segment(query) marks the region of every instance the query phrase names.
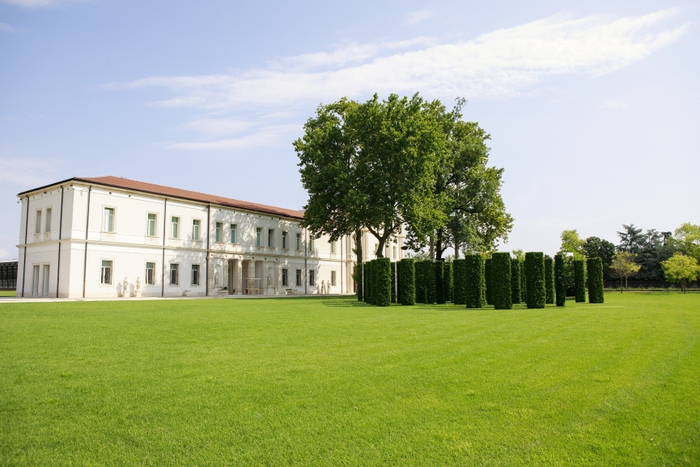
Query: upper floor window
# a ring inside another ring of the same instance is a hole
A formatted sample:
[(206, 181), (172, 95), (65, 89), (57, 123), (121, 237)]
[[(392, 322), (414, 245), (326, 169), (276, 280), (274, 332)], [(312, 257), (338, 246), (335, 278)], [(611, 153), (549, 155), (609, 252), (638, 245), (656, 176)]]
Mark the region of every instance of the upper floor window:
[(173, 216), (171, 219), (171, 237), (174, 239), (178, 239), (180, 234), (179, 229), (180, 218), (178, 217)]
[(311, 237), (309, 239), (309, 250), (314, 250), (314, 239), (315, 238)]
[(192, 233), (192, 239), (195, 240), (200, 240), (200, 224), (201, 224), (200, 220), (193, 220)]
[(222, 241), (223, 231), (223, 223), (219, 222), (215, 222), (215, 242), (220, 242)]
[(37, 210), (36, 212), (35, 225), (35, 233), (37, 234), (41, 233), (42, 210)]
[(104, 232), (114, 232), (115, 210), (114, 208), (110, 208), (106, 207), (104, 210)]
[(330, 252), (334, 254), (335, 252), (336, 254), (336, 243), (335, 241), (331, 241), (330, 244)]
[(230, 227), (230, 242), (234, 244), (237, 242), (237, 225), (235, 224), (231, 224)]
[(283, 249), (287, 249), (288, 247), (288, 233), (287, 231), (283, 231), (282, 234), (282, 247)]
[(45, 232), (50, 232), (51, 230), (51, 225), (52, 209), (47, 207), (46, 212), (45, 229)]
[(147, 236), (151, 236), (152, 237), (156, 236), (156, 225), (157, 215), (153, 213), (149, 213), (148, 215), (147, 228)]
[(396, 259), (397, 257), (397, 247), (395, 246), (393, 246), (393, 258)]
[(274, 247), (274, 229), (268, 229), (268, 247)]
[(261, 227), (257, 227), (256, 230), (256, 246), (262, 246), (262, 229)]
[(297, 233), (296, 236), (296, 250), (301, 250), (301, 233)]

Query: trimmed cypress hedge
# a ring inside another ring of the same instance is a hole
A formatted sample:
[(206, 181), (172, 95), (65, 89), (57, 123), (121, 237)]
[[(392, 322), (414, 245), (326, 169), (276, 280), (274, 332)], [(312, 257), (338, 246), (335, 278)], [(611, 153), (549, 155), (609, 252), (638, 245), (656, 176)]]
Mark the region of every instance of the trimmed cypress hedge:
[(390, 306), (391, 302), (391, 262), (389, 258), (379, 258), (374, 260), (373, 273), (374, 289), (373, 294), (374, 304), (378, 306)]
[(398, 263), (394, 262), (390, 263), (391, 281), (391, 303), (397, 303), (397, 271)]
[(603, 264), (601, 258), (596, 257), (587, 259), (588, 285), (589, 299), (589, 303), (604, 303), (604, 287)]
[(493, 253), (491, 260), (491, 275), (492, 297), (495, 309), (512, 309), (511, 273), (511, 259), (509, 253)]
[(445, 289), (444, 266), (444, 261), (434, 261), (433, 265), (435, 273), (436, 295), (436, 304), (443, 304), (446, 302), (445, 297)]
[(485, 281), (485, 293), (486, 303), (490, 305), (494, 304), (493, 292), (492, 277), (492, 259), (488, 257), (485, 261), (484, 275)]
[(521, 299), (521, 302), (527, 302), (527, 280), (524, 260), (518, 260), (519, 263), (520, 273)]
[(511, 259), (511, 294), (512, 292), (511, 300), (513, 304), (517, 304), (521, 303), (522, 299), (521, 294), (521, 287), (520, 262), (516, 259)]
[(415, 261), (415, 291), (416, 303), (423, 303), (423, 304), (427, 302), (426, 293), (424, 263), (423, 261)]
[(526, 252), (525, 266), (527, 283), (527, 308), (544, 308), (546, 296), (545, 284), (544, 261), (544, 254), (541, 252)]
[(445, 302), (452, 302), (453, 292), (453, 281), (452, 262), (444, 262), (444, 284), (443, 288), (444, 292), (444, 298)]
[(555, 294), (554, 271), (554, 266), (553, 259), (549, 256), (545, 254), (544, 260), (545, 274), (546, 304), (555, 304)]
[(427, 260), (423, 262), (424, 264), (424, 276), (426, 292), (426, 304), (432, 304), (436, 303), (437, 296), (436, 279), (436, 269), (432, 260)]
[(415, 290), (416, 285), (415, 282), (415, 261), (411, 258), (403, 258), (398, 265), (398, 282), (399, 292), (398, 301), (403, 305), (413, 305), (416, 303)]
[(360, 280), (359, 286), (361, 290), (362, 301), (367, 302), (367, 263), (363, 262), (362, 264)]
[(373, 277), (374, 265), (373, 261), (368, 261), (370, 262), (365, 263), (365, 302), (370, 304), (374, 304), (373, 294), (374, 290), (373, 291), (374, 284)]
[(454, 282), (452, 302), (459, 305), (465, 305), (467, 298), (467, 271), (466, 273), (467, 263), (465, 259), (455, 259), (452, 264), (453, 274), (454, 278), (453, 282)]
[(586, 279), (585, 260), (574, 260), (574, 282), (575, 302), (586, 302)]
[(466, 268), (466, 308), (481, 308), (484, 304), (484, 290), (485, 286), (484, 273), (484, 260), (480, 254), (470, 254), (465, 256)]
[(554, 265), (556, 301), (556, 305), (560, 307), (564, 307), (566, 303), (566, 293), (565, 276), (564, 278), (565, 270), (565, 266), (564, 257), (561, 253), (554, 256)]

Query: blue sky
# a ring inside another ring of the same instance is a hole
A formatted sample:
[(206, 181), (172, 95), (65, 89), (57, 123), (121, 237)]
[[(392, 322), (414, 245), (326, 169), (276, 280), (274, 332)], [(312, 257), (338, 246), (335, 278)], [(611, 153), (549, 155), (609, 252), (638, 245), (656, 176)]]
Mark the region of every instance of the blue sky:
[(622, 223), (668, 231), (685, 222), (700, 223), (700, 85), (700, 5), (692, 1), (386, 2), (150, 2), (122, 1), (0, 0), (0, 216), (0, 259), (16, 258), (20, 217), (17, 192), (74, 176), (114, 175), (290, 208), (301, 208), (307, 199), (300, 183), (292, 143), (318, 105), (347, 97), (365, 101), (374, 93), (420, 94), (450, 105), (456, 96), (466, 97), (465, 119), (478, 122), (491, 136), (491, 164), (505, 168), (503, 197), (516, 223), (504, 250), (556, 252), (563, 229), (577, 229), (582, 237), (599, 236), (615, 242)]

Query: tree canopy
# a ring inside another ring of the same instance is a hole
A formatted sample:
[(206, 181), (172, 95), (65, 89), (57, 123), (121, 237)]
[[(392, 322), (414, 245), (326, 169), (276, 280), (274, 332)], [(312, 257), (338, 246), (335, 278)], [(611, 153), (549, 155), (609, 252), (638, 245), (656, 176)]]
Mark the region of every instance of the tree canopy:
[(694, 258), (680, 253), (676, 253), (670, 258), (662, 263), (662, 265), (666, 279), (670, 282), (680, 282), (682, 290), (685, 294), (685, 285), (687, 281), (692, 281), (696, 279), (700, 276), (700, 266), (698, 266), (698, 261)]
[(625, 289), (628, 289), (628, 278), (632, 275), (639, 271), (640, 267), (639, 265), (635, 263), (635, 254), (623, 251), (615, 254), (610, 269), (612, 276), (620, 279), (625, 278)]

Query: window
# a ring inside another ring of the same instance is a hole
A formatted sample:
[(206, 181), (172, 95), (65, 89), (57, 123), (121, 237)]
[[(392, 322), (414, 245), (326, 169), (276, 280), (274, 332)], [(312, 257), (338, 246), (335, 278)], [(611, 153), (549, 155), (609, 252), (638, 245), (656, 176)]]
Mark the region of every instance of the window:
[(332, 254), (336, 253), (336, 243), (337, 242), (333, 241), (331, 242), (330, 243), (330, 251)]
[(256, 246), (262, 246), (262, 228), (258, 227), (256, 229)]
[(192, 237), (192, 239), (196, 241), (200, 240), (200, 224), (201, 224), (200, 220), (193, 220)]
[(223, 232), (223, 223), (219, 222), (215, 222), (215, 242), (221, 242), (222, 240)]
[(296, 272), (296, 286), (301, 286), (302, 284), (302, 271), (301, 269), (297, 269)]
[(282, 233), (282, 247), (283, 249), (287, 249), (288, 247), (288, 232), (284, 231)]
[(156, 236), (156, 218), (157, 220), (156, 214), (150, 213), (148, 214), (147, 231), (147, 236), (154, 237)]
[(51, 208), (47, 208), (46, 212), (45, 231), (46, 232), (50, 232), (51, 230), (51, 220), (52, 210)]
[(301, 233), (297, 233), (296, 236), (296, 250), (301, 250)]
[(49, 285), (50, 269), (50, 265), (44, 265), (43, 268), (42, 296), (44, 297), (48, 297), (49, 293)]
[(146, 262), (145, 283), (147, 285), (155, 285), (155, 262)]
[(114, 226), (115, 208), (104, 208), (104, 223), (103, 228), (105, 232), (114, 232)]
[(396, 259), (397, 257), (397, 247), (395, 246), (393, 246), (393, 258)]
[(336, 286), (336, 271), (331, 271), (331, 286)]
[(230, 242), (235, 244), (237, 240), (237, 225), (235, 224), (231, 224), (230, 227)]
[(309, 250), (312, 251), (314, 250), (314, 239), (315, 238), (311, 237), (309, 239)]
[(176, 239), (180, 238), (179, 237), (179, 228), (180, 218), (178, 217), (172, 217), (171, 220), (171, 238)]
[(200, 266), (198, 265), (192, 265), (191, 281), (191, 285), (200, 285)]
[(37, 234), (41, 233), (41, 229), (42, 211), (37, 209), (36, 213), (35, 228), (35, 233)]
[(274, 229), (268, 229), (268, 247), (274, 247)]
[(282, 269), (282, 286), (288, 286), (288, 269), (284, 268), (286, 269)]
[(34, 265), (33, 268), (33, 273), (32, 292), (32, 296), (39, 296), (40, 265)]
[(309, 285), (313, 287), (314, 285), (315, 287), (315, 272), (314, 270), (310, 270), (309, 273)]
[(108, 260), (103, 260), (101, 268), (101, 275), (100, 284), (112, 284), (112, 274), (113, 262)]
[(179, 281), (179, 264), (170, 264), (170, 285), (178, 285)]

